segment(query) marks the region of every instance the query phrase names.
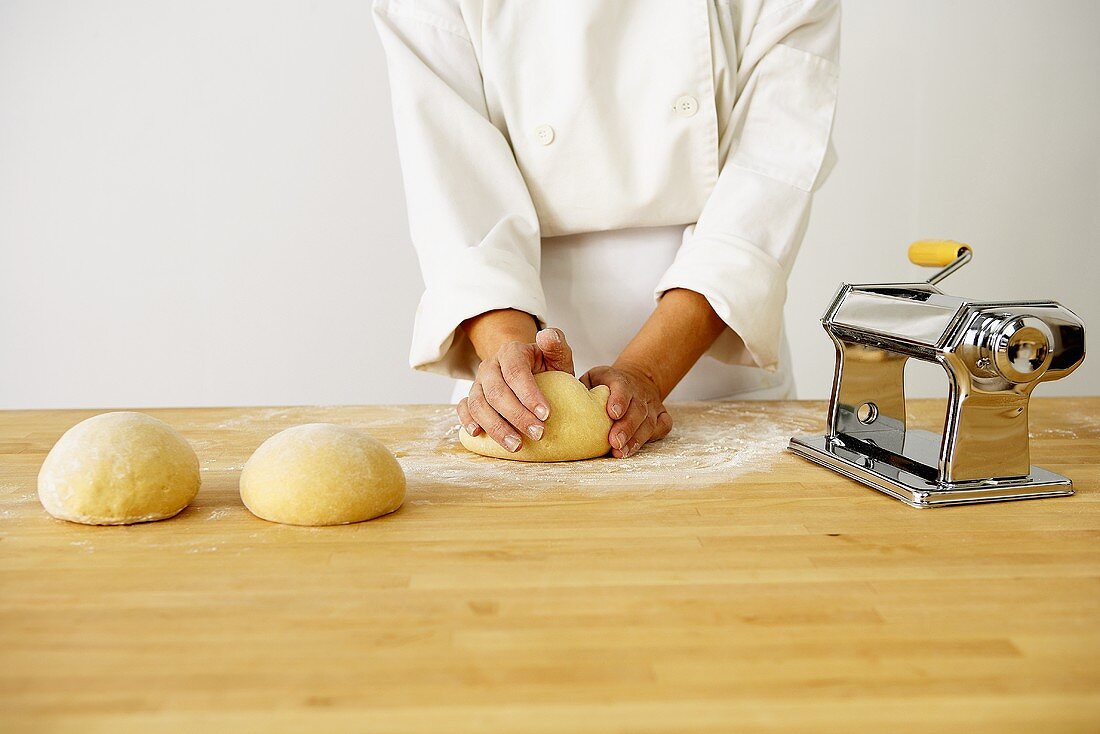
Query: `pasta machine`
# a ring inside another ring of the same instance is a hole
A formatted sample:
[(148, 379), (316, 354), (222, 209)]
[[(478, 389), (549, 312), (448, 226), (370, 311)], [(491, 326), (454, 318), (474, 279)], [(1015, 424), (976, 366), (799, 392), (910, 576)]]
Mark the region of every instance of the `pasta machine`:
[[(789, 450), (918, 508), (1046, 497), (1073, 494), (1071, 479), (1029, 464), (1028, 401), (1038, 383), (1060, 379), (1074, 371), (1084, 360), (1084, 324), (1073, 312), (1053, 301), (978, 302), (944, 294), (935, 285), (972, 259), (970, 246), (952, 241), (929, 240), (914, 243), (908, 251), (912, 263), (943, 268), (926, 282), (842, 286), (821, 321), (837, 349), (827, 434), (791, 438)], [(903, 371), (909, 358), (940, 364), (946, 374), (949, 388), (942, 435), (907, 427)]]

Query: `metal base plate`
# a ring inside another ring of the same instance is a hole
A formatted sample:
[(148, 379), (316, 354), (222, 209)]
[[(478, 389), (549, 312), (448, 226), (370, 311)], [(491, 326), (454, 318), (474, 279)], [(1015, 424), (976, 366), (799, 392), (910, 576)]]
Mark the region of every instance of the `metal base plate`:
[[(931, 432), (913, 429), (906, 432), (904, 450), (896, 462), (889, 462), (855, 447), (859, 442), (844, 437), (804, 436), (791, 438), (788, 448), (794, 453), (871, 487), (917, 508), (1016, 500), (1072, 495), (1072, 482), (1068, 478), (1033, 465), (1029, 476), (1006, 479), (993, 479), (954, 483), (942, 483), (913, 473), (927, 467), (930, 471), (921, 474), (934, 473), (938, 460), (941, 436)], [(909, 471), (899, 465), (906, 466), (914, 471)]]

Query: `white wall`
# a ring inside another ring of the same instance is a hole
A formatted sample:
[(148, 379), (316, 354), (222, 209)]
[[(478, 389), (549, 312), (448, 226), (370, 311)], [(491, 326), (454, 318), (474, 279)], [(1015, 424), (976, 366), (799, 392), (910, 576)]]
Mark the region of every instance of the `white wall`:
[[(365, 1), (279, 2), (0, 0), (0, 407), (426, 402), (445, 401), (450, 385), (442, 378), (412, 373), (406, 366), (408, 333), (421, 286), (406, 229), (383, 60)], [(947, 283), (949, 291), (983, 298), (1056, 297), (1100, 329), (1094, 249), (1100, 241), (1100, 51), (1093, 36), (1100, 23), (1100, 2), (1063, 0), (1039, 5), (1021, 0), (848, 0), (845, 5), (842, 100), (836, 141), (842, 161), (820, 197), (802, 257), (792, 279), (788, 318), (802, 397), (824, 396), (832, 367), (831, 346), (816, 321), (838, 282), (913, 278), (903, 250), (912, 238), (942, 236), (971, 241), (978, 252), (974, 263)], [(1094, 355), (1077, 374), (1039, 393), (1100, 394), (1100, 357)], [(921, 371), (917, 392), (943, 392), (936, 373)]]
[[(844, 7), (841, 96), (836, 137), (841, 163), (815, 200), (815, 215), (791, 281), (787, 317), (793, 343), (799, 345), (795, 366), (802, 398), (828, 395), (834, 349), (816, 321), (841, 282), (876, 282), (923, 277), (924, 271), (906, 263), (905, 249), (910, 240), (943, 236), (973, 244), (975, 260), (941, 285), (948, 293), (991, 299), (1054, 298), (1075, 311), (1100, 339), (1100, 289), (1097, 282), (1100, 234), (1100, 48), (1094, 36), (1100, 25), (1100, 3), (1089, 0), (1037, 3), (1020, 0), (846, 0)], [(1092, 354), (1073, 376), (1038, 388), (1035, 394), (1100, 394), (1100, 354)], [(913, 362), (913, 394), (945, 395), (946, 381), (938, 367)]]

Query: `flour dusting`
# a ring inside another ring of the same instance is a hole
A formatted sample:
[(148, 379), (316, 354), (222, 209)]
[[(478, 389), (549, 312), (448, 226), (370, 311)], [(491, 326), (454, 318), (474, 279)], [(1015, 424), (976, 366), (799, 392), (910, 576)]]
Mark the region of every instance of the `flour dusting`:
[[(728, 482), (751, 472), (768, 472), (793, 435), (822, 432), (827, 407), (823, 403), (703, 402), (674, 404), (671, 410), (674, 422), (673, 432), (664, 440), (648, 445), (629, 459), (602, 458), (583, 461), (541, 464), (509, 461), (479, 456), (466, 450), (458, 441), (458, 422), (453, 406), (394, 405), (370, 408), (309, 406), (275, 409), (252, 409), (190, 426), (194, 444), (203, 461), (202, 470), (212, 475), (239, 472), (247, 455), (270, 436), (290, 426), (314, 422), (330, 422), (360, 428), (383, 442), (399, 458), (411, 488), (440, 485), (482, 491), (487, 499), (526, 496), (552, 489), (574, 489), (593, 494), (629, 489), (704, 486)], [(422, 492), (415, 501), (429, 502)], [(221, 519), (214, 509), (209, 519)]]
[(79, 540), (75, 541), (70, 541), (70, 545), (84, 553), (93, 553), (95, 550), (94, 546), (87, 540)]
[(421, 440), (393, 447), (411, 483), (441, 483), (493, 489), (506, 482), (510, 497), (519, 491), (557, 486), (599, 491), (650, 485), (669, 486), (670, 481), (680, 486), (722, 483), (749, 472), (767, 471), (793, 435), (819, 431), (824, 417), (822, 406), (762, 403), (716, 403), (681, 404), (673, 409), (674, 431), (664, 440), (647, 445), (639, 453), (627, 459), (603, 458), (575, 462), (541, 463), (513, 462), (474, 455), (459, 445), (457, 420), (453, 408), (435, 409), (427, 420)]
[(1100, 434), (1100, 418), (1094, 415), (1083, 412), (1068, 411), (1059, 416), (1065, 424), (1057, 427), (1031, 428), (1029, 437), (1033, 439), (1074, 439), (1091, 438)]
[(290, 408), (291, 409), (282, 408), (278, 409), (268, 409), (254, 410), (246, 414), (230, 418), (213, 426), (218, 429), (234, 430), (243, 428), (247, 429), (252, 428), (257, 424), (282, 421), (294, 415), (300, 409)]

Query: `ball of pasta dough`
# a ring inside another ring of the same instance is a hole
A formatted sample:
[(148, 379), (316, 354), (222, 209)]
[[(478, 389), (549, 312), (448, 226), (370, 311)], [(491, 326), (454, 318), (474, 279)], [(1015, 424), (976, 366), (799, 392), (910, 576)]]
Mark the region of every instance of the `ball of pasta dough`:
[(331, 424), (306, 424), (287, 429), (267, 439), (254, 453), (245, 465), (240, 478), (240, 491), (243, 502), (251, 512), (262, 519), (286, 524), (311, 526), (344, 524), (364, 521), (395, 511), (403, 502), (406, 484), (404, 474), (396, 459), (384, 445), (364, 433), (348, 427)]
[(472, 437), (463, 428), (460, 432), (460, 443), (471, 451), (490, 457), (531, 462), (551, 462), (587, 459), (606, 455), (611, 448), (608, 438), (612, 423), (607, 413), (607, 403), (610, 392), (608, 387), (601, 385), (590, 390), (576, 378), (568, 373), (559, 371), (537, 373), (534, 380), (549, 403), (550, 409), (543, 437), (537, 441), (523, 435), (520, 450), (510, 453), (484, 432)]
[(193, 500), (201, 484), (198, 458), (186, 440), (166, 423), (147, 415), (133, 412), (112, 412), (94, 416), (70, 428), (51, 449), (42, 466), (38, 478), (38, 495), (43, 507), (54, 517), (74, 522), (98, 525), (120, 525), (159, 520), (175, 516)]

